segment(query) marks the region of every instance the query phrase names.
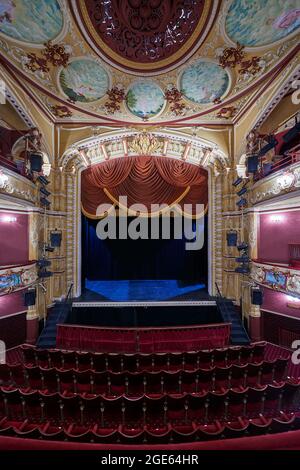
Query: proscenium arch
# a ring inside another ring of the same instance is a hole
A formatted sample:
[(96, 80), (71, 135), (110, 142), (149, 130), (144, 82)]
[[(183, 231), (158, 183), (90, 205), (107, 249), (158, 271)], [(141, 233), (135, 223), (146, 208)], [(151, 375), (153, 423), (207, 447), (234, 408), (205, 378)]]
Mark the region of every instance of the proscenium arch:
[[(81, 171), (92, 165), (106, 162), (108, 159), (121, 158), (140, 155), (131, 148), (131, 139), (139, 136), (140, 132), (136, 131), (113, 131), (81, 141), (72, 145), (62, 156), (59, 161), (59, 168), (66, 173), (67, 201), (67, 216), (68, 234), (66, 242), (67, 246), (67, 280), (68, 284), (74, 283), (74, 296), (81, 296), (81, 258), (82, 254), (81, 237)], [(218, 215), (216, 206), (220, 205), (222, 194), (221, 190), (222, 180), (221, 174), (229, 165), (227, 156), (213, 143), (190, 135), (177, 132), (155, 132), (150, 134), (163, 144), (152, 155), (170, 158), (177, 160), (183, 160), (188, 163), (204, 168), (208, 173), (208, 291), (212, 296), (215, 292), (217, 269), (220, 273), (220, 264), (216, 268), (216, 263), (222, 263), (222, 260), (216, 260), (216, 246), (221, 244), (221, 235), (216, 233), (217, 219)]]

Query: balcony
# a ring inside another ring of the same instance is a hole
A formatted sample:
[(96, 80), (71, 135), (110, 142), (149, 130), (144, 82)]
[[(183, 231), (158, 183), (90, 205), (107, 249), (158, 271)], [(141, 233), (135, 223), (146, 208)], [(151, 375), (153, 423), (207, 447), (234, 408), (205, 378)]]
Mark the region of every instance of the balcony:
[(256, 182), (268, 176), (286, 168), (296, 163), (300, 162), (300, 144), (298, 144), (285, 155), (277, 157), (276, 161), (271, 163), (272, 162), (262, 162), (261, 167), (254, 175), (254, 181)]

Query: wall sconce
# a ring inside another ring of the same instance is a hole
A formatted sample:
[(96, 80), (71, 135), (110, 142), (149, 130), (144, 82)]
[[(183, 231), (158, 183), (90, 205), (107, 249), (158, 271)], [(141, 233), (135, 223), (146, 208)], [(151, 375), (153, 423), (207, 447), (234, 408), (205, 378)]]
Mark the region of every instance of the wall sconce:
[(300, 298), (295, 297), (288, 295), (286, 296), (287, 300), (287, 304), (286, 304), (289, 308), (300, 309)]
[(1, 221), (5, 223), (13, 223), (17, 221), (17, 218), (13, 216), (5, 215), (1, 217)]
[(273, 223), (279, 223), (283, 222), (284, 218), (284, 216), (280, 215), (279, 215), (273, 214), (275, 215), (271, 215), (270, 220)]

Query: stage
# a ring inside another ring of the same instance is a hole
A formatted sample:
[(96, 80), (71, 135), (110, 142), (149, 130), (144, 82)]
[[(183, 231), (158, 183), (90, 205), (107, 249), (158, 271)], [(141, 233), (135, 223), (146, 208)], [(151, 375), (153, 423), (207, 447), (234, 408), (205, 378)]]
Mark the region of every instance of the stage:
[(127, 303), (138, 302), (164, 302), (193, 301), (206, 301), (210, 300), (205, 284), (190, 281), (170, 280), (140, 280), (96, 281), (86, 280), (85, 287), (81, 296), (74, 301), (77, 302), (106, 302), (104, 303), (112, 302), (116, 303), (123, 302)]

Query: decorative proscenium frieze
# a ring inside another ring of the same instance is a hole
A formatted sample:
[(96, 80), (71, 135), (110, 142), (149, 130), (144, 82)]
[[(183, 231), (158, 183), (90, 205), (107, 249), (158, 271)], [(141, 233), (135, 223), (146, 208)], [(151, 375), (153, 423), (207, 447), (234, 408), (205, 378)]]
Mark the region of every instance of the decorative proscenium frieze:
[(0, 166), (0, 194), (4, 194), (7, 195), (30, 202), (34, 204), (37, 202), (36, 189), (36, 185), (26, 178), (4, 167)]
[(300, 296), (300, 271), (288, 268), (275, 266), (253, 262), (251, 270), (251, 278), (257, 283), (273, 290), (286, 293)]
[(251, 203), (254, 205), (269, 199), (299, 190), (300, 188), (300, 162), (297, 162), (286, 169), (277, 172), (255, 183), (252, 189), (251, 199)]
[(30, 286), (36, 282), (38, 278), (36, 263), (32, 264), (21, 266), (5, 268), (0, 270), (0, 295), (10, 293)]

